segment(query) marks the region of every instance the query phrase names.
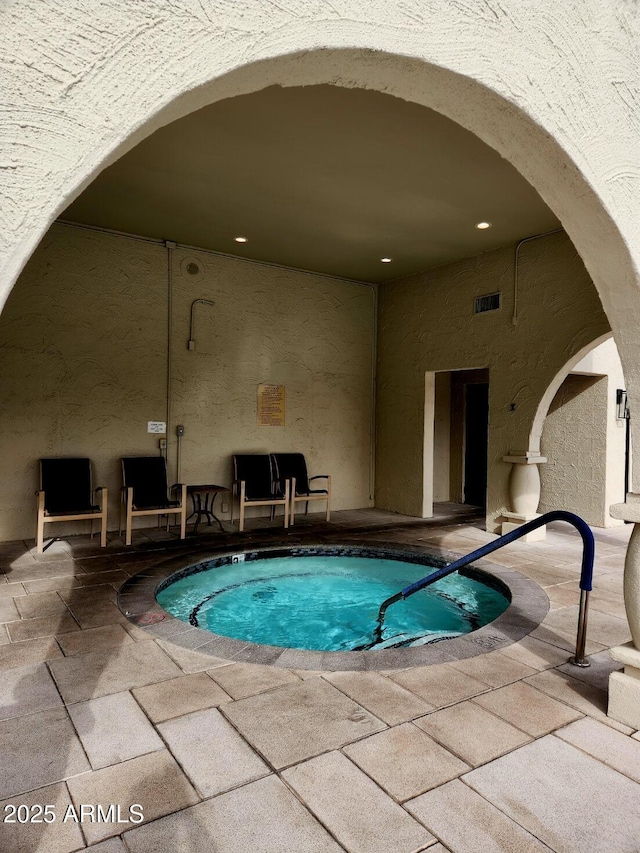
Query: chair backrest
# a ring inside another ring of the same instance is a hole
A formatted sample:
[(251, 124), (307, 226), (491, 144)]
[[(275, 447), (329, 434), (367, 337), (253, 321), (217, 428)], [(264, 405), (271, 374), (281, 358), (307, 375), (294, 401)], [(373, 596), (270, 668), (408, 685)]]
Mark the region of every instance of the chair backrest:
[(166, 461), (163, 456), (154, 456), (150, 457), (122, 457), (123, 482), (125, 487), (133, 487), (133, 502), (134, 506), (141, 509), (153, 507), (162, 507), (168, 503), (168, 491)]
[(241, 454), (233, 456), (234, 474), (234, 481), (245, 480), (245, 495), (247, 499), (265, 499), (273, 496), (274, 474), (271, 458), (268, 454)]
[(40, 462), (40, 487), (45, 493), (45, 511), (50, 514), (62, 514), (90, 510), (92, 505), (92, 490), (91, 461), (87, 458), (42, 458)]
[(309, 489), (308, 475), (305, 457), (302, 453), (277, 453), (272, 455), (277, 479), (283, 489), (285, 480), (295, 477), (296, 481), (296, 493), (301, 494), (308, 493)]

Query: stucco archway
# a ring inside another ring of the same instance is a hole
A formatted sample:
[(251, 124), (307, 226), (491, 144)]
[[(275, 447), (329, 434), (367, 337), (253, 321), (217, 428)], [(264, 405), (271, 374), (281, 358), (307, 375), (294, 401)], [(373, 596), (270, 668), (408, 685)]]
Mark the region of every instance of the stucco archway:
[(558, 390), (573, 368), (590, 352), (604, 342), (612, 337), (612, 333), (607, 333), (600, 336), (576, 352), (556, 374), (541, 399), (536, 412), (530, 433), (528, 450), (538, 454), (540, 450), (540, 442), (546, 418), (551, 404)]
[(628, 87), (618, 84), (638, 73), (629, 24), (622, 9), (613, 12), (590, 0), (568, 20), (547, 10), (525, 9), (515, 0), (481, 9), (471, 2), (406, 9), (406, 4), (350, 2), (341, 7), (303, 9), (240, 4), (227, 11), (224, 18), (209, 16), (205, 6), (124, 3), (112, 8), (80, 4), (62, 16), (53, 8), (36, 6), (25, 1), (6, 11), (3, 32), (8, 54), (19, 60), (5, 72), (6, 103), (20, 115), (14, 131), (2, 140), (6, 203), (0, 298), (4, 301), (17, 275), (52, 221), (100, 171), (159, 127), (216, 100), (273, 85), (330, 84), (377, 89), (431, 107), (465, 126), (507, 158), (532, 184), (561, 220), (594, 280), (615, 335), (626, 372), (631, 398), (640, 397), (640, 359), (636, 355), (635, 332), (640, 316), (638, 290), (633, 201), (628, 182), (635, 166), (628, 159), (637, 135)]

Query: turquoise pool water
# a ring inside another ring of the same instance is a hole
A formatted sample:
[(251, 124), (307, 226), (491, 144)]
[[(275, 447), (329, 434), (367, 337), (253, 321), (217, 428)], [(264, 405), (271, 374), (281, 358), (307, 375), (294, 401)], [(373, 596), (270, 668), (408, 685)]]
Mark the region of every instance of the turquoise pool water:
[[(254, 643), (321, 651), (353, 650), (371, 643), (381, 602), (409, 584), (429, 574), (436, 568), (397, 560), (366, 557), (317, 555), (259, 559), (207, 568), (172, 582), (156, 595), (161, 606), (178, 618), (221, 635)], [(374, 648), (420, 645), (470, 632), (495, 619), (509, 604), (507, 597), (487, 584), (456, 573), (388, 608), (381, 641)]]

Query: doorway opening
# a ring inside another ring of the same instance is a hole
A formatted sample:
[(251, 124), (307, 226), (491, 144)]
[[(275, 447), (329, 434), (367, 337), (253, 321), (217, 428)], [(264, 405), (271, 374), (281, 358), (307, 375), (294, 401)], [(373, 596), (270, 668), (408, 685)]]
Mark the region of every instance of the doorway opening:
[(485, 511), (487, 503), (487, 456), (489, 421), (489, 369), (471, 369), (465, 370), (442, 371), (435, 373), (433, 419), (431, 423), (425, 421), (425, 430), (433, 431), (433, 501), (438, 502), (450, 502), (472, 506)]

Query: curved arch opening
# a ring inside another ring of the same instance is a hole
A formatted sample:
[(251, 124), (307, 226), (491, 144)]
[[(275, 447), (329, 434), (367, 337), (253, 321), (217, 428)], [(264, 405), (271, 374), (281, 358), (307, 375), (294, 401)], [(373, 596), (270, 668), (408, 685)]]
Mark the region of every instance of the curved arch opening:
[[(568, 228), (579, 236), (589, 198), (598, 214), (600, 225), (608, 219), (599, 201), (586, 185), (584, 178), (559, 145), (541, 126), (502, 96), (480, 82), (450, 70), (406, 57), (379, 52), (379, 64), (372, 63), (370, 52), (351, 50), (325, 51), (276, 57), (250, 65), (208, 81), (197, 89), (191, 88), (167, 98), (151, 117), (145, 115), (126, 137), (102, 148), (100, 162), (94, 161), (91, 169), (87, 167), (85, 176), (72, 187), (70, 182), (64, 204), (76, 196), (110, 163), (115, 161), (158, 128), (182, 116), (191, 114), (205, 104), (263, 89), (269, 84), (285, 86), (333, 83), (346, 88), (378, 89), (413, 103), (428, 106), (470, 130), (510, 161), (558, 212), (562, 212)], [(395, 508), (421, 515), (410, 499), (400, 507), (396, 493)], [(577, 186), (581, 187), (580, 207), (572, 210), (572, 196)], [(499, 494), (493, 498), (493, 514), (498, 515), (502, 498)], [(238, 346), (238, 351), (247, 347), (244, 340)], [(478, 367), (472, 363), (465, 363), (461, 367)], [(500, 455), (508, 450), (503, 446)]]
[(628, 413), (621, 410), (620, 399), (627, 387), (614, 339), (610, 335), (599, 338), (571, 359), (554, 379), (542, 403), (547, 409), (541, 435), (540, 454), (548, 460), (540, 468), (541, 489), (539, 511), (546, 512), (552, 507), (575, 512), (595, 527), (608, 527), (623, 524), (609, 515), (609, 506), (624, 501), (628, 488), (631, 457)]

